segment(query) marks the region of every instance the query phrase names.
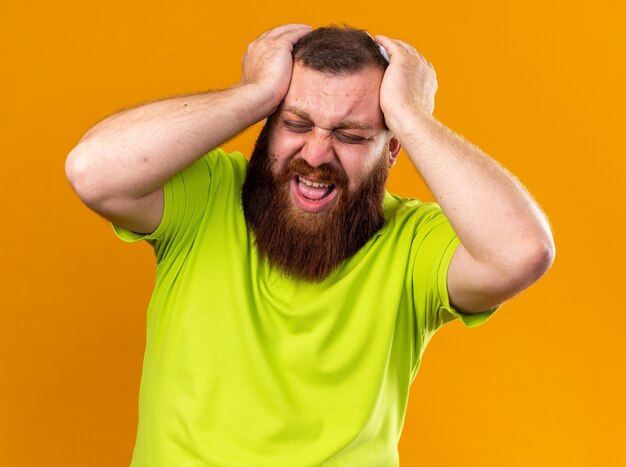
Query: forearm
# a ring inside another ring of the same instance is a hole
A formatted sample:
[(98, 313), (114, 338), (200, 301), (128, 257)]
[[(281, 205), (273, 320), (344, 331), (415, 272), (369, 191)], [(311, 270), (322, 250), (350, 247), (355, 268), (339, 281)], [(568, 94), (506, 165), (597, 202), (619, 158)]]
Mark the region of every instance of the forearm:
[(459, 237), (462, 244), (476, 261), (505, 271), (518, 265), (540, 260), (541, 255), (550, 256), (553, 247), (550, 228), (544, 215), (520, 182), (499, 164), (473, 145), (454, 133), (432, 117), (421, 112), (416, 112), (404, 118), (403, 125), (397, 125), (398, 137), (413, 163), (423, 177)]
[(150, 103), (120, 112), (105, 119), (88, 131), (68, 157), (66, 165), (68, 176), (77, 190), (95, 199), (112, 195), (133, 198), (139, 198), (159, 188), (167, 180), (204, 154), (263, 118), (272, 111), (271, 104), (249, 85), (239, 85), (226, 90), (178, 97)]

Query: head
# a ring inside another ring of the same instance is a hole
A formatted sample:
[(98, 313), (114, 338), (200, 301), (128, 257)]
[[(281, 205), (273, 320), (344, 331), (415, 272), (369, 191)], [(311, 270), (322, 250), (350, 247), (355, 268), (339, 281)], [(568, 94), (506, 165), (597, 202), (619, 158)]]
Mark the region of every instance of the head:
[(357, 73), (369, 67), (376, 68), (384, 72), (388, 65), (388, 61), (382, 54), (379, 47), (366, 31), (347, 27), (325, 27), (314, 30), (300, 39), (294, 46), (293, 51), (294, 62), (307, 68), (333, 75), (345, 75)]
[(242, 195), (245, 218), (255, 237), (256, 245), (260, 253), (285, 273), (310, 281), (322, 281), (342, 262), (361, 248), (385, 224), (382, 204), (388, 171), (395, 162), (400, 146), (387, 129), (379, 103), (379, 89), (387, 62), (370, 36), (363, 31), (344, 28), (323, 28), (314, 31), (301, 39), (294, 47), (294, 65), (290, 87), (281, 106), (268, 120), (259, 137), (249, 165)]

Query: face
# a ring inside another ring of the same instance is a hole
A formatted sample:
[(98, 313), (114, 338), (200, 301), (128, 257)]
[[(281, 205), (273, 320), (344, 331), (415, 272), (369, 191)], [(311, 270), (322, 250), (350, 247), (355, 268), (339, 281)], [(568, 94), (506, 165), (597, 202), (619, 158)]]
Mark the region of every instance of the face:
[(273, 129), (269, 142), (269, 152), (273, 158), (272, 170), (277, 175), (290, 165), (297, 169), (289, 183), (291, 201), (295, 209), (308, 213), (322, 213), (330, 211), (342, 196), (349, 192), (354, 193), (383, 158), (388, 168), (393, 165), (399, 149), (397, 141), (391, 138), (384, 124), (384, 119), (379, 103), (379, 90), (384, 71), (374, 68), (367, 68), (360, 73), (343, 76), (330, 75), (295, 64), (289, 90), (273, 122)]
[(246, 178), (242, 191), (242, 201), (246, 222), (255, 235), (255, 243), (260, 254), (288, 275), (309, 281), (322, 281), (342, 262), (361, 248), (385, 222), (382, 203), (388, 170), (395, 160), (399, 147), (385, 130), (378, 102), (378, 90), (383, 71), (367, 70), (357, 75), (342, 77), (330, 76), (296, 66), (290, 89), (279, 111), (270, 118), (260, 134), (249, 164)]

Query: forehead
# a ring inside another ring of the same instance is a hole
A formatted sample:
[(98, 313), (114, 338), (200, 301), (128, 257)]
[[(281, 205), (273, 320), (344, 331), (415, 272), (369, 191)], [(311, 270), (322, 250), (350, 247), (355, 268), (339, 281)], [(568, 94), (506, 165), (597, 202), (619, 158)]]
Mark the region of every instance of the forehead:
[(346, 75), (335, 75), (321, 72), (296, 64), (293, 69), (291, 82), (281, 110), (303, 115), (307, 115), (317, 127), (330, 129), (338, 127), (342, 122), (360, 123), (363, 127), (384, 128), (384, 120), (379, 101), (379, 92), (383, 74), (383, 70), (368, 68), (358, 73)]

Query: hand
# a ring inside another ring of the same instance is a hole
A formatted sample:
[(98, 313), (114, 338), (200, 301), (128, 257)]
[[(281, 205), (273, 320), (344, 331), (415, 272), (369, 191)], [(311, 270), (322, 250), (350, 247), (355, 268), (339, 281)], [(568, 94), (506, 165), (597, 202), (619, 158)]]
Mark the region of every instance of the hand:
[(287, 24), (275, 28), (264, 33), (248, 46), (247, 51), (242, 60), (243, 67), (241, 84), (257, 86), (260, 94), (270, 105), (273, 110), (281, 103), (287, 92), (290, 83), (293, 65), (292, 52), (294, 44), (302, 37), (311, 31), (311, 27), (303, 24)]
[(435, 70), (432, 65), (409, 44), (398, 40), (391, 39), (385, 36), (377, 35), (374, 40), (387, 50), (390, 60), (382, 81), (380, 92), (380, 104), (388, 127), (394, 131), (394, 126), (402, 124), (406, 117), (406, 112), (417, 112), (430, 117), (434, 110), (434, 98), (438, 87)]

